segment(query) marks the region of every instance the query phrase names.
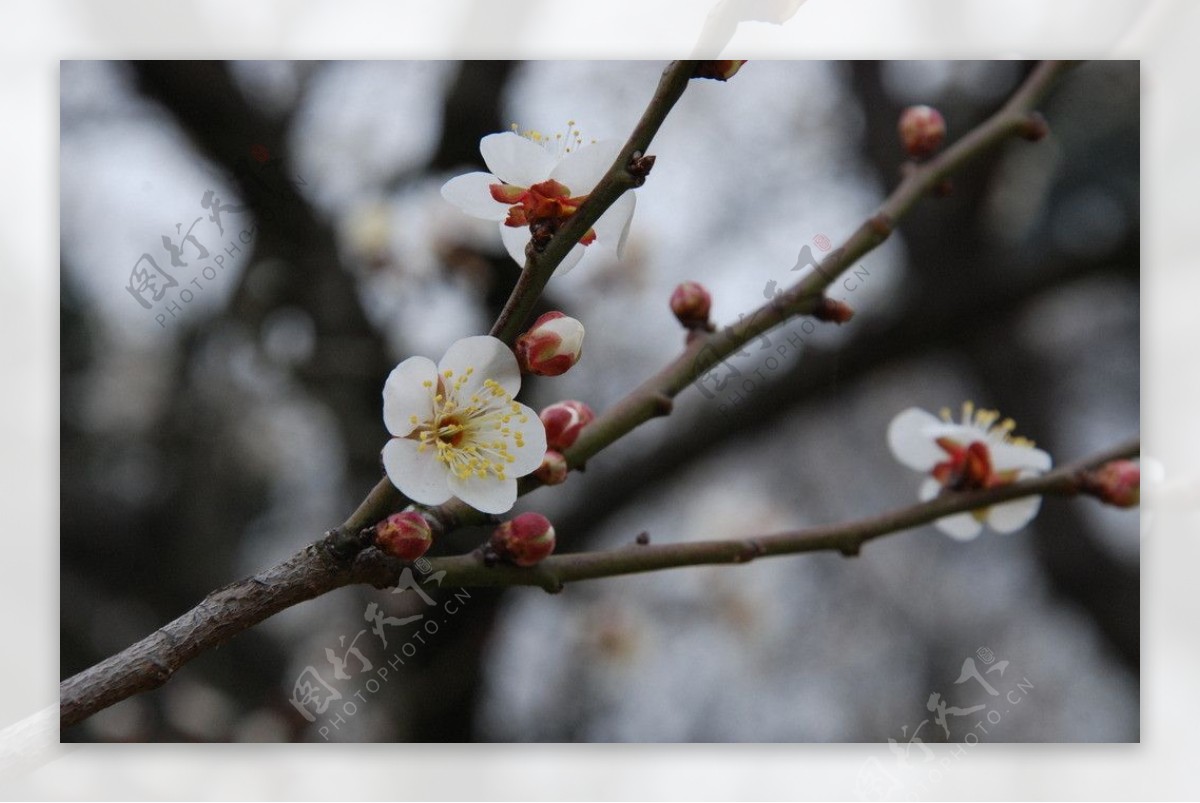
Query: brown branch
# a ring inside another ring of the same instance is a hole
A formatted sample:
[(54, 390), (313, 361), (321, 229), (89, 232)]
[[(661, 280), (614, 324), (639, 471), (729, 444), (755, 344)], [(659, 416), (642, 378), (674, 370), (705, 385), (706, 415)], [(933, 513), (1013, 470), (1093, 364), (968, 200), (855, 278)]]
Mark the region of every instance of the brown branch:
[[(431, 572), (445, 571), (443, 586), (537, 586), (556, 593), (567, 582), (707, 564), (739, 564), (761, 557), (830, 550), (856, 556), (866, 542), (956, 513), (1032, 495), (1072, 496), (1080, 491), (1083, 473), (1112, 460), (1137, 456), (1140, 446), (1136, 439), (1044, 475), (1002, 487), (952, 495), (851, 522), (816, 527), (800, 531), (740, 539), (623, 547), (617, 550), (555, 555), (532, 568), (487, 564), (481, 553), (431, 559)], [(363, 549), (349, 563), (333, 555), (329, 539), (309, 546), (291, 558), (259, 574), (212, 592), (195, 608), (134, 645), (60, 684), (61, 727), (68, 727), (125, 698), (163, 686), (186, 662), (280, 611), (349, 584), (368, 584), (382, 589), (396, 584), (405, 565), (373, 548)]]
[(527, 259), (521, 276), (508, 301), (491, 330), (491, 335), (511, 343), (520, 333), (527, 322), (539, 296), (556, 268), (607, 209), (625, 192), (639, 186), (644, 179), (634, 175), (629, 168), (634, 159), (645, 154), (654, 136), (686, 88), (695, 71), (695, 61), (675, 61), (664, 70), (657, 89), (638, 123), (610, 168), (589, 194), (587, 199), (539, 253), (533, 246), (527, 247)]
[(991, 489), (944, 495), (927, 502), (846, 523), (826, 525), (793, 532), (729, 540), (699, 541), (648, 546), (635, 544), (614, 550), (555, 555), (528, 569), (506, 565), (488, 566), (480, 552), (431, 560), (433, 571), (447, 571), (442, 583), (454, 586), (499, 586), (532, 585), (557, 593), (566, 582), (648, 572), (693, 565), (744, 563), (758, 557), (786, 555), (818, 551), (837, 551), (847, 556), (856, 556), (865, 542), (942, 518), (946, 515), (973, 510), (1031, 495), (1071, 496), (1080, 493), (1083, 473), (1113, 460), (1134, 457), (1139, 453), (1139, 441), (1134, 439), (1042, 476)]

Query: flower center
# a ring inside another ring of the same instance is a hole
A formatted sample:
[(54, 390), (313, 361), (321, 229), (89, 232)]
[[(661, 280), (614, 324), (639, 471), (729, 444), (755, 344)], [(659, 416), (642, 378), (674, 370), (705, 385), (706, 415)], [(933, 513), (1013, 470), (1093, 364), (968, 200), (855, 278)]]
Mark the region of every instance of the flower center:
[(528, 423), (528, 418), (506, 390), (490, 378), (467, 396), (465, 388), (475, 370), (468, 367), (457, 379), (451, 370), (443, 371), (435, 383), (430, 379), (423, 384), (432, 394), (431, 415), (423, 422), (416, 414), (409, 417), (414, 429), (407, 437), (419, 441), (418, 451), (436, 450), (435, 457), (460, 479), (493, 477), (498, 480), (506, 480), (506, 465), (515, 461), (512, 449), (525, 446), (521, 429), (512, 426), (514, 416), (520, 424)]
[[(572, 196), (570, 188), (551, 178), (528, 187), (501, 183), (489, 185), (493, 200), (510, 205), (504, 225), (515, 228), (529, 226), (535, 236), (546, 240), (557, 231), (558, 227), (577, 211), (588, 195)], [(551, 137), (535, 130), (519, 131), (516, 123), (512, 125), (513, 131), (545, 148), (561, 158), (583, 144), (583, 139), (573, 120), (568, 120), (566, 134), (558, 133)], [(590, 229), (579, 242), (586, 247), (596, 239), (595, 231)]]
[(955, 491), (977, 490), (990, 487), (995, 484), (1003, 484), (993, 471), (990, 453), (986, 444), (980, 441), (974, 441), (965, 446), (947, 437), (941, 437), (936, 440), (938, 446), (947, 454), (948, 459), (937, 464), (932, 471), (933, 476), (948, 490)]

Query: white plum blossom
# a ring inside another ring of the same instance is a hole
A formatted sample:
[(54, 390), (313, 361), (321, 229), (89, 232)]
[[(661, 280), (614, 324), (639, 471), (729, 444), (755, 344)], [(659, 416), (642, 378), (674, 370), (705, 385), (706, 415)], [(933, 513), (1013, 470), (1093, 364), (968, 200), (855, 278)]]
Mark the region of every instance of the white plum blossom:
[[(535, 131), (519, 134), (516, 130), (484, 136), (480, 143), (481, 156), (491, 173), (475, 172), (453, 178), (442, 187), (442, 196), (468, 215), (498, 222), (503, 243), (510, 256), (520, 265), (525, 265), (525, 249), (530, 239), (530, 224), (546, 224), (553, 228), (574, 214), (618, 156), (623, 143), (610, 140), (584, 143), (571, 120), (566, 135), (547, 136)], [(634, 193), (626, 191), (613, 203), (562, 261), (557, 272), (561, 275), (573, 268), (585, 254), (585, 247), (594, 242), (621, 257), (636, 203)]]
[[(996, 411), (975, 409), (971, 402), (963, 404), (962, 422), (954, 422), (948, 409), (941, 410), (941, 418), (916, 407), (904, 410), (893, 419), (888, 430), (888, 443), (894, 455), (904, 465), (930, 475), (919, 487), (919, 497), (923, 502), (932, 499), (944, 491), (962, 491), (996, 487), (1039, 475), (1051, 468), (1051, 456), (1035, 447), (1031, 441), (1011, 435), (1016, 425), (1010, 418), (1002, 421)], [(976, 510), (943, 517), (936, 522), (939, 529), (959, 540), (969, 540), (978, 536), (984, 522), (997, 532), (1008, 533), (1023, 528), (1040, 510), (1041, 497), (1034, 495)]]
[(384, 422), (393, 437), (382, 449), (383, 464), (390, 481), (412, 501), (428, 505), (442, 504), (454, 496), (486, 514), (510, 511), (517, 497), (517, 479), (538, 469), (546, 451), (546, 432), (536, 412), (513, 399), (521, 386), (521, 373), (512, 351), (498, 338), (474, 335), (453, 343), (438, 364), (420, 355), (403, 360), (390, 374), (383, 389)]

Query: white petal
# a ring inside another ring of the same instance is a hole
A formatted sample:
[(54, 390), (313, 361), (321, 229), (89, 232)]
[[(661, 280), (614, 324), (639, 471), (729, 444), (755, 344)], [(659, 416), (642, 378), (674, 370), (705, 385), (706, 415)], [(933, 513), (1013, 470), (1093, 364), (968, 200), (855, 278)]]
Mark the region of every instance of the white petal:
[[(509, 227), (501, 224), (500, 228), (503, 243), (511, 257), (524, 268), (525, 260), (525, 250), (530, 238), (530, 233), (526, 227)], [(564, 275), (574, 268), (586, 253), (586, 246), (576, 245), (564, 258), (557, 268), (554, 275), (559, 276)]]
[(1052, 460), (1049, 454), (1042, 450), (1027, 446), (1023, 446), (1001, 441), (989, 441), (988, 445), (992, 460), (994, 471), (1005, 471), (1013, 469), (1031, 469), (1041, 472), (1049, 470), (1052, 464)]
[(935, 523), (939, 529), (957, 540), (964, 541), (971, 540), (978, 536), (982, 530), (982, 524), (970, 513), (960, 513), (938, 519)]
[[(519, 409), (508, 425), (514, 432), (523, 435), (523, 447), (510, 446), (510, 451), (516, 460), (508, 465), (507, 472), (516, 477), (520, 477), (535, 471), (540, 465), (547, 449), (545, 429), (536, 412), (524, 405), (518, 404)], [(520, 423), (518, 417), (523, 414), (526, 418), (526, 423)]]
[(554, 276), (563, 276), (570, 272), (580, 261), (585, 256), (587, 247), (580, 245), (576, 245), (568, 253), (560, 263), (555, 272)]
[(507, 226), (502, 223), (499, 227), (503, 243), (510, 256), (519, 265), (523, 267), (526, 261), (525, 250), (530, 240), (530, 232), (526, 226), (514, 227)]
[(452, 495), (447, 482), (448, 472), (444, 465), (437, 460), (435, 450), (429, 448), (420, 453), (417, 441), (401, 438), (392, 438), (384, 447), (382, 453), (383, 461), (388, 478), (398, 489), (414, 502), (430, 505), (442, 504), (450, 499)]
[(480, 152), (489, 170), (504, 182), (526, 188), (549, 178), (557, 160), (550, 151), (532, 141), (513, 132), (504, 132), (483, 137), (480, 144)]
[(519, 391), (521, 383), (521, 372), (515, 356), (509, 347), (497, 338), (485, 335), (467, 337), (456, 341), (448, 349), (436, 369), (445, 377), (445, 371), (452, 371), (452, 378), (443, 380), (447, 386), (452, 386), (455, 380), (465, 375), (468, 369), (474, 369), (457, 393), (460, 400), (469, 396), (481, 388), (486, 380), (493, 379), (512, 396)]
[(572, 196), (589, 194), (612, 165), (623, 147), (623, 143), (617, 140), (606, 140), (586, 145), (566, 155), (550, 173), (550, 177), (566, 186)]
[(945, 452), (933, 441), (938, 436), (930, 434), (934, 429), (946, 423), (924, 410), (914, 407), (901, 411), (889, 425), (887, 436), (889, 446), (895, 457), (903, 464), (919, 471), (927, 471), (946, 458)]
[[(944, 532), (958, 540), (970, 540), (977, 536), (982, 530), (982, 525), (970, 512), (950, 515), (935, 521), (935, 525)], [(928, 501), (937, 497), (943, 487), (936, 479), (926, 478), (921, 484), (918, 495), (921, 501)]]
[(424, 386), (425, 381), (436, 383), (437, 368), (431, 359), (416, 355), (403, 361), (392, 370), (387, 379), (383, 391), (383, 416), (386, 427), (392, 435), (401, 436), (409, 434), (414, 428), (410, 417), (415, 415), (421, 423), (432, 417), (432, 403), (435, 390)]
[(612, 249), (618, 257), (622, 256), (636, 204), (636, 197), (633, 191), (627, 191), (599, 218), (593, 228), (597, 236), (595, 244), (603, 247)]
[(495, 200), (490, 193), (489, 185), (501, 183), (497, 177), (484, 172), (475, 172), (451, 178), (440, 190), (443, 198), (470, 216), (486, 220), (502, 221), (507, 217), (508, 206)]
[(925, 502), (933, 499), (938, 496), (942, 488), (941, 482), (931, 477), (925, 479), (920, 486), (918, 495), (921, 502)]
[(987, 518), (987, 522), (990, 527), (1000, 533), (1010, 533), (1023, 528), (1034, 518), (1039, 511), (1042, 499), (1040, 496), (1030, 496), (1004, 503), (995, 505), (990, 508)]
[(456, 475), (449, 475), (449, 486), (454, 495), (470, 506), (485, 513), (497, 514), (506, 512), (512, 508), (517, 498), (517, 481), (513, 478), (499, 480), (491, 476), (484, 478), (471, 474), (465, 479), (461, 479)]

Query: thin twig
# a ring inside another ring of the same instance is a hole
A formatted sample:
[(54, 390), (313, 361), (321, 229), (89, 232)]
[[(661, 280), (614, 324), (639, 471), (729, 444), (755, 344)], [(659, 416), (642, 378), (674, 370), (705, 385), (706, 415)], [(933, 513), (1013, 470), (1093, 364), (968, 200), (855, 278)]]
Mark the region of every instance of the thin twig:
[(1080, 491), (1081, 473), (1117, 459), (1136, 457), (1139, 452), (1139, 440), (1133, 439), (1073, 464), (1038, 477), (991, 489), (944, 495), (929, 501), (854, 521), (820, 526), (792, 532), (727, 540), (697, 541), (646, 546), (634, 544), (614, 550), (554, 555), (529, 569), (506, 565), (489, 566), (479, 553), (432, 559), (432, 571), (447, 571), (442, 583), (452, 586), (499, 586), (532, 585), (557, 593), (567, 582), (707, 564), (741, 564), (758, 557), (786, 555), (818, 551), (837, 551), (848, 556), (856, 556), (867, 541), (916, 527), (954, 513), (978, 509), (1025, 496), (1072, 496)]

